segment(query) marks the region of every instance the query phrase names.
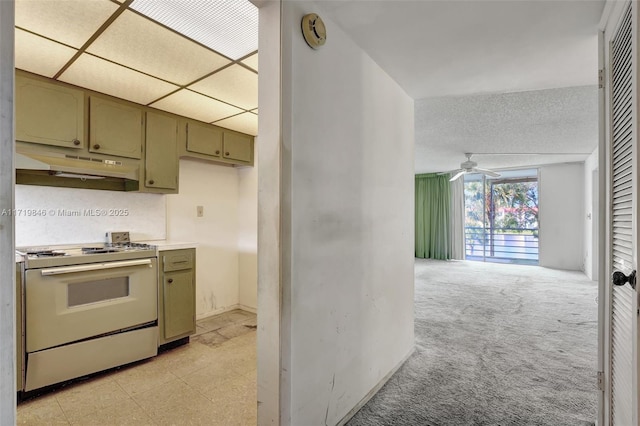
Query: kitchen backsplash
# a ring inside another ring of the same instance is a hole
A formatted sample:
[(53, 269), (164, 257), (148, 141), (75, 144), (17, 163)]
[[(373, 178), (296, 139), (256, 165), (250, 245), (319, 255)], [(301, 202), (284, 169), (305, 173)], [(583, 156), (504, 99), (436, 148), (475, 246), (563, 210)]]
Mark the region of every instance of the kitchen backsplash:
[(130, 231), (132, 240), (166, 239), (166, 196), (159, 194), (127, 193), (111, 191), (48, 187), (24, 185), (15, 185), (15, 199), (16, 247), (25, 246), (103, 242), (107, 231)]

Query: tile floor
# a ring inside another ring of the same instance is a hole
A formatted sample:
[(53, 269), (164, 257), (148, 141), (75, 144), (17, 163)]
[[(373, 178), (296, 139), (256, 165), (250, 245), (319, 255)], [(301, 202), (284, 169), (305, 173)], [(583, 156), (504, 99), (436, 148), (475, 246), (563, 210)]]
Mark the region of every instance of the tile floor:
[(196, 335), (192, 336), (190, 343), (161, 353), (156, 357), (73, 382), (19, 404), (17, 410), (17, 424), (24, 425), (205, 425), (256, 425), (256, 318), (254, 314), (239, 310), (234, 310), (226, 313), (198, 321)]

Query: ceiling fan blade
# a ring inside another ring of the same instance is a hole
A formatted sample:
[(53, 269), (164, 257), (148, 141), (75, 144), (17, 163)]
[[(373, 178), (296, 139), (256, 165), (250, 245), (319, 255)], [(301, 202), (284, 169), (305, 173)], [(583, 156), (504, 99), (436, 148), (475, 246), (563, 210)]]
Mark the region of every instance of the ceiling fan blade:
[(499, 177), (502, 176), (498, 173), (492, 170), (480, 168), (474, 168), (474, 171), (476, 171), (492, 177)]
[(456, 180), (462, 176), (467, 173), (466, 171), (462, 170), (457, 173), (457, 174), (450, 178), (450, 182), (452, 182)]

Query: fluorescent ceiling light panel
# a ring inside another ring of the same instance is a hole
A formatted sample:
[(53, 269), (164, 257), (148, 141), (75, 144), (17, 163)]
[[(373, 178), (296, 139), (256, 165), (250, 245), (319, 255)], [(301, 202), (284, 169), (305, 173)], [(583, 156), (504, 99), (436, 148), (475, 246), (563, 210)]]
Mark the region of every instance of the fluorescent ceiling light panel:
[(248, 134), (255, 136), (257, 135), (258, 125), (258, 116), (250, 112), (246, 112), (241, 114), (218, 121), (214, 123), (215, 125)]
[(159, 25), (147, 18), (130, 11), (125, 11), (87, 48), (88, 52), (109, 60), (174, 83), (181, 85), (185, 85), (229, 63), (228, 59), (197, 44), (177, 33)]
[(22, 30), (16, 29), (15, 34), (15, 67), (27, 71), (48, 77), (53, 77), (73, 56), (77, 50)]
[(189, 86), (188, 88), (198, 92), (223, 101), (247, 110), (258, 107), (258, 75), (237, 64), (235, 64)]
[(15, 25), (59, 42), (79, 49), (111, 15), (118, 9), (118, 5), (108, 0), (67, 0), (63, 1), (55, 0), (16, 0), (15, 5)]
[(163, 81), (85, 53), (78, 58), (60, 77), (62, 81), (141, 104), (147, 104), (160, 97), (177, 89), (179, 87)]
[(129, 7), (168, 27), (232, 59), (237, 59), (257, 50), (258, 46), (258, 9), (247, 0), (213, 0), (209, 1), (177, 0), (135, 0)]
[(258, 53), (255, 54), (250, 56), (242, 60), (241, 62), (246, 65), (257, 71), (258, 71)]
[(242, 112), (242, 110), (186, 89), (183, 89), (164, 98), (154, 103), (150, 106), (180, 115), (193, 118), (205, 122), (210, 122), (224, 118)]

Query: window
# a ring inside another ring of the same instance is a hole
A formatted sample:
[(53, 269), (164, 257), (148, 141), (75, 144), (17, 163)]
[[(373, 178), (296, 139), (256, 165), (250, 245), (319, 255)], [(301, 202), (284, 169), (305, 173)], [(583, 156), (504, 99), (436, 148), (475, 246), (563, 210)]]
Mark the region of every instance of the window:
[(502, 171), (500, 178), (491, 178), (478, 174), (465, 175), (464, 189), (465, 197), (465, 249), (466, 259), (473, 260), (505, 263), (538, 264), (538, 185), (537, 170)]

